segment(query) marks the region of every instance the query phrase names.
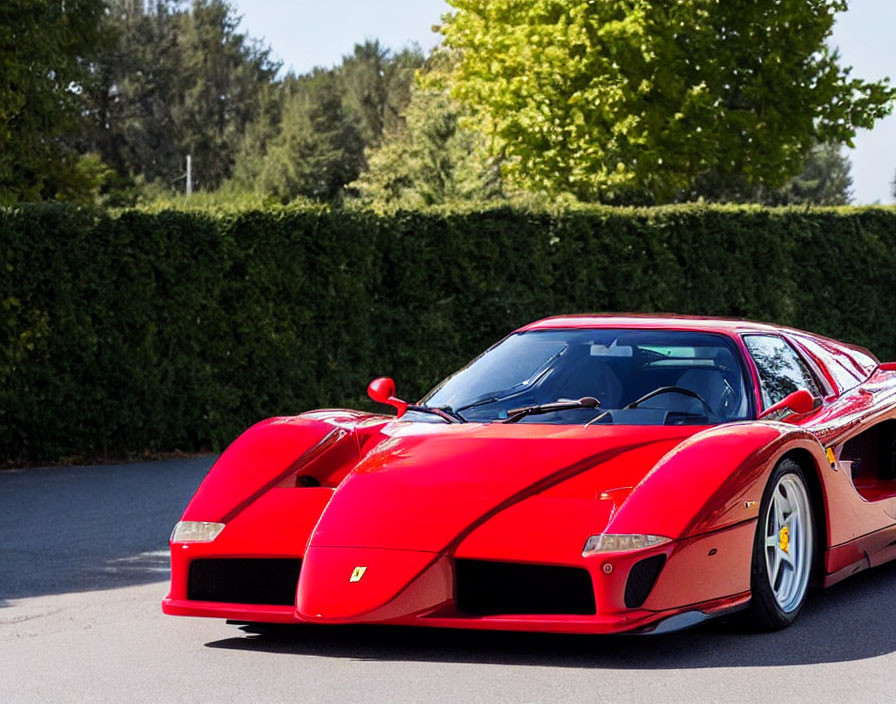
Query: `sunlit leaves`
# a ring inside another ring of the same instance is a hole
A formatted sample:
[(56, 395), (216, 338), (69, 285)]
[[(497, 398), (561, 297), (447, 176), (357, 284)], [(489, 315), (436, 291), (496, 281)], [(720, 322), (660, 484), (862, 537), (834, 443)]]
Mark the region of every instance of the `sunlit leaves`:
[(845, 2), (830, 0), (758, 0), (748, 3), (707, 0), (652, 1), (646, 0), (536, 0), (451, 0), (456, 11), (442, 26), (446, 44), (461, 56), (450, 81), (453, 95), (471, 108), (479, 126), (506, 157), (506, 177), (525, 188), (558, 194), (568, 192), (582, 199), (627, 202), (666, 202), (702, 196), (735, 200), (752, 188), (778, 188), (799, 172), (810, 149), (817, 143), (849, 143), (858, 127), (868, 127), (890, 110), (894, 92), (886, 81), (871, 83), (852, 78), (827, 44), (835, 12), (845, 10)]

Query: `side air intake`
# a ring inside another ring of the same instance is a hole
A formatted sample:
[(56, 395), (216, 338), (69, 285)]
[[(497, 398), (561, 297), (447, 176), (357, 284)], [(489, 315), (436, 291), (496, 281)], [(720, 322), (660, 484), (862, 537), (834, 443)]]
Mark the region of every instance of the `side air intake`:
[(666, 555), (656, 555), (637, 562), (631, 569), (626, 585), (624, 597), (625, 605), (629, 608), (640, 608), (646, 600), (655, 584), (666, 559)]

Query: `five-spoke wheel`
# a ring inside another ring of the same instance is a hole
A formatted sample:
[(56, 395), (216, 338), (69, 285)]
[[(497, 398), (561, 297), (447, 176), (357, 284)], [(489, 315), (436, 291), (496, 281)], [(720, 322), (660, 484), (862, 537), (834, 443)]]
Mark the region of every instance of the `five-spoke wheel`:
[(791, 624), (804, 603), (813, 565), (815, 538), (811, 503), (803, 470), (794, 460), (784, 458), (772, 473), (762, 499), (752, 565), (752, 613), (758, 626), (765, 629), (777, 629)]

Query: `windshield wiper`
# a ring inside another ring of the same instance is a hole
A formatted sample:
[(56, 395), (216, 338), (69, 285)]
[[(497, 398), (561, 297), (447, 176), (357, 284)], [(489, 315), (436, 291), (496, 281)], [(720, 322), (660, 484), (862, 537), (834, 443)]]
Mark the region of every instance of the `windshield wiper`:
[(467, 422), (465, 418), (448, 406), (434, 407), (423, 405), (408, 405), (406, 410), (432, 414), (437, 416), (450, 423), (463, 423)]
[(457, 412), (509, 399), (524, 393), (540, 381), (552, 368), (545, 368), (533, 377), (502, 391), (494, 391), (481, 395), (470, 402), (457, 408)]
[(514, 389), (505, 394), (494, 392), (484, 397), (480, 397), (470, 403), (458, 407), (455, 412), (462, 411), (509, 399), (522, 394), (529, 389), (526, 387), (518, 388), (514, 387)]
[(466, 410), (474, 408), (510, 398), (523, 392), (517, 391), (505, 396), (494, 395), (479, 399), (471, 403), (459, 407), (456, 411)]
[(583, 397), (577, 400), (566, 400), (543, 404), (534, 405), (508, 410), (508, 418), (502, 423), (514, 423), (529, 415), (540, 414), (566, 410), (586, 408), (595, 408), (601, 405), (600, 401), (593, 397)]

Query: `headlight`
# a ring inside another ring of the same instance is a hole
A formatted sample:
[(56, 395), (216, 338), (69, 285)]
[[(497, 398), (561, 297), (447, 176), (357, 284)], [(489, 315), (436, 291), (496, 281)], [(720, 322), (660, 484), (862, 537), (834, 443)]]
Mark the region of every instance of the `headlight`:
[(600, 553), (613, 552), (627, 552), (660, 545), (672, 541), (667, 537), (655, 535), (631, 534), (602, 534), (589, 537), (584, 546), (582, 555), (587, 556)]
[(225, 527), (224, 523), (205, 522), (195, 521), (181, 521), (176, 524), (173, 529), (170, 538), (170, 542), (210, 542), (214, 540)]

